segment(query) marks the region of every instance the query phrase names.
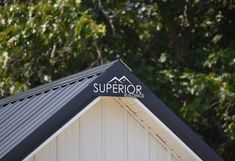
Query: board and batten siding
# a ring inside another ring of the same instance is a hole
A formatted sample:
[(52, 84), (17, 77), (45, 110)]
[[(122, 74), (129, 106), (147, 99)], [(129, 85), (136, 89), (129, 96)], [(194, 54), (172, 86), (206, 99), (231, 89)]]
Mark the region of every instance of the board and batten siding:
[(28, 160), (31, 161), (180, 161), (170, 150), (166, 149), (160, 141), (153, 135), (124, 107), (111, 97), (104, 97), (85, 113), (39, 151)]

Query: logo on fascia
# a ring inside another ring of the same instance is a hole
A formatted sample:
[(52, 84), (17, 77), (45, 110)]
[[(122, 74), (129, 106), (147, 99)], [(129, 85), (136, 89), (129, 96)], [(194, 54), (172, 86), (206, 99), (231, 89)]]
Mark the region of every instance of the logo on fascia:
[(98, 93), (110, 93), (119, 94), (123, 94), (124, 97), (129, 97), (144, 98), (144, 94), (142, 94), (142, 86), (137, 84), (133, 84), (126, 76), (123, 76), (120, 78), (115, 77), (111, 79), (111, 80), (106, 83), (94, 83), (93, 86), (94, 87), (93, 92)]

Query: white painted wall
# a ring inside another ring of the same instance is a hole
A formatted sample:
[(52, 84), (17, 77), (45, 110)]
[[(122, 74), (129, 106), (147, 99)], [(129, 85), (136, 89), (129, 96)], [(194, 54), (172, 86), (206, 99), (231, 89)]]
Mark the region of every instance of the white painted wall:
[(61, 133), (38, 152), (30, 158), (30, 161), (180, 161), (175, 156), (160, 143), (158, 139), (149, 132), (145, 128), (126, 108), (122, 106), (114, 99), (110, 97), (104, 97), (90, 109), (68, 127)]

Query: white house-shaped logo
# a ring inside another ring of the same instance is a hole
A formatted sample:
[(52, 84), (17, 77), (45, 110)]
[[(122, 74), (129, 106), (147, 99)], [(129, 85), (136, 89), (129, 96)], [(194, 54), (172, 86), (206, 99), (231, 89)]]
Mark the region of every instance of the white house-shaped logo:
[(137, 84), (133, 84), (126, 76), (123, 76), (120, 78), (115, 77), (111, 79), (111, 80), (106, 83), (94, 83), (93, 88), (94, 86), (93, 92), (98, 93), (110, 93), (119, 94), (123, 94), (124, 97), (133, 97), (144, 98), (144, 94), (142, 92), (142, 86)]

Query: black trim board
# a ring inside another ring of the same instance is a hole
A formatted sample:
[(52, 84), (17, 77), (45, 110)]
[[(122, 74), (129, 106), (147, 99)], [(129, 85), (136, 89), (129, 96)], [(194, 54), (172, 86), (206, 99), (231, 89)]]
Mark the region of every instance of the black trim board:
[(140, 84), (143, 88), (144, 98), (139, 98), (140, 101), (157, 117), (177, 136), (193, 151), (203, 160), (208, 161), (223, 161), (223, 159), (218, 155), (205, 143), (201, 139), (181, 120), (159, 99), (130, 71), (128, 67), (120, 61), (117, 61), (114, 63), (94, 80), (78, 94), (68, 103), (49, 119), (44, 123), (36, 130), (27, 137), (19, 144), (15, 147), (2, 158), (1, 161), (18, 161), (23, 159), (36, 149), (40, 145), (45, 141), (64, 125), (77, 114), (96, 98), (100, 96), (115, 96), (122, 97), (122, 95), (114, 93), (102, 94), (97, 94), (93, 92), (93, 84), (96, 82), (105, 83), (115, 76), (119, 77), (124, 75), (130, 79), (132, 83), (136, 84)]
[(64, 125), (78, 113), (96, 98), (88, 91), (92, 91), (88, 88), (85, 89), (85, 90), (80, 93), (75, 97), (52, 117), (49, 119), (36, 130), (32, 133), (6, 155), (0, 160), (2, 161), (18, 161), (22, 160), (51, 136)]
[[(119, 61), (105, 72), (96, 80), (94, 80), (94, 82), (98, 82), (105, 83), (115, 76), (120, 77), (124, 75), (134, 84), (140, 84), (143, 88), (144, 98), (138, 98), (155, 116), (159, 119), (178, 137), (193, 151), (203, 160), (206, 161), (223, 161), (223, 159), (213, 150), (194, 133), (187, 125), (168, 108), (165, 104), (148, 89), (148, 87), (143, 84), (121, 61)], [(98, 96), (102, 95), (107, 96), (115, 96), (122, 97), (122, 95), (118, 94), (111, 93), (109, 94), (100, 94), (96, 96)]]

